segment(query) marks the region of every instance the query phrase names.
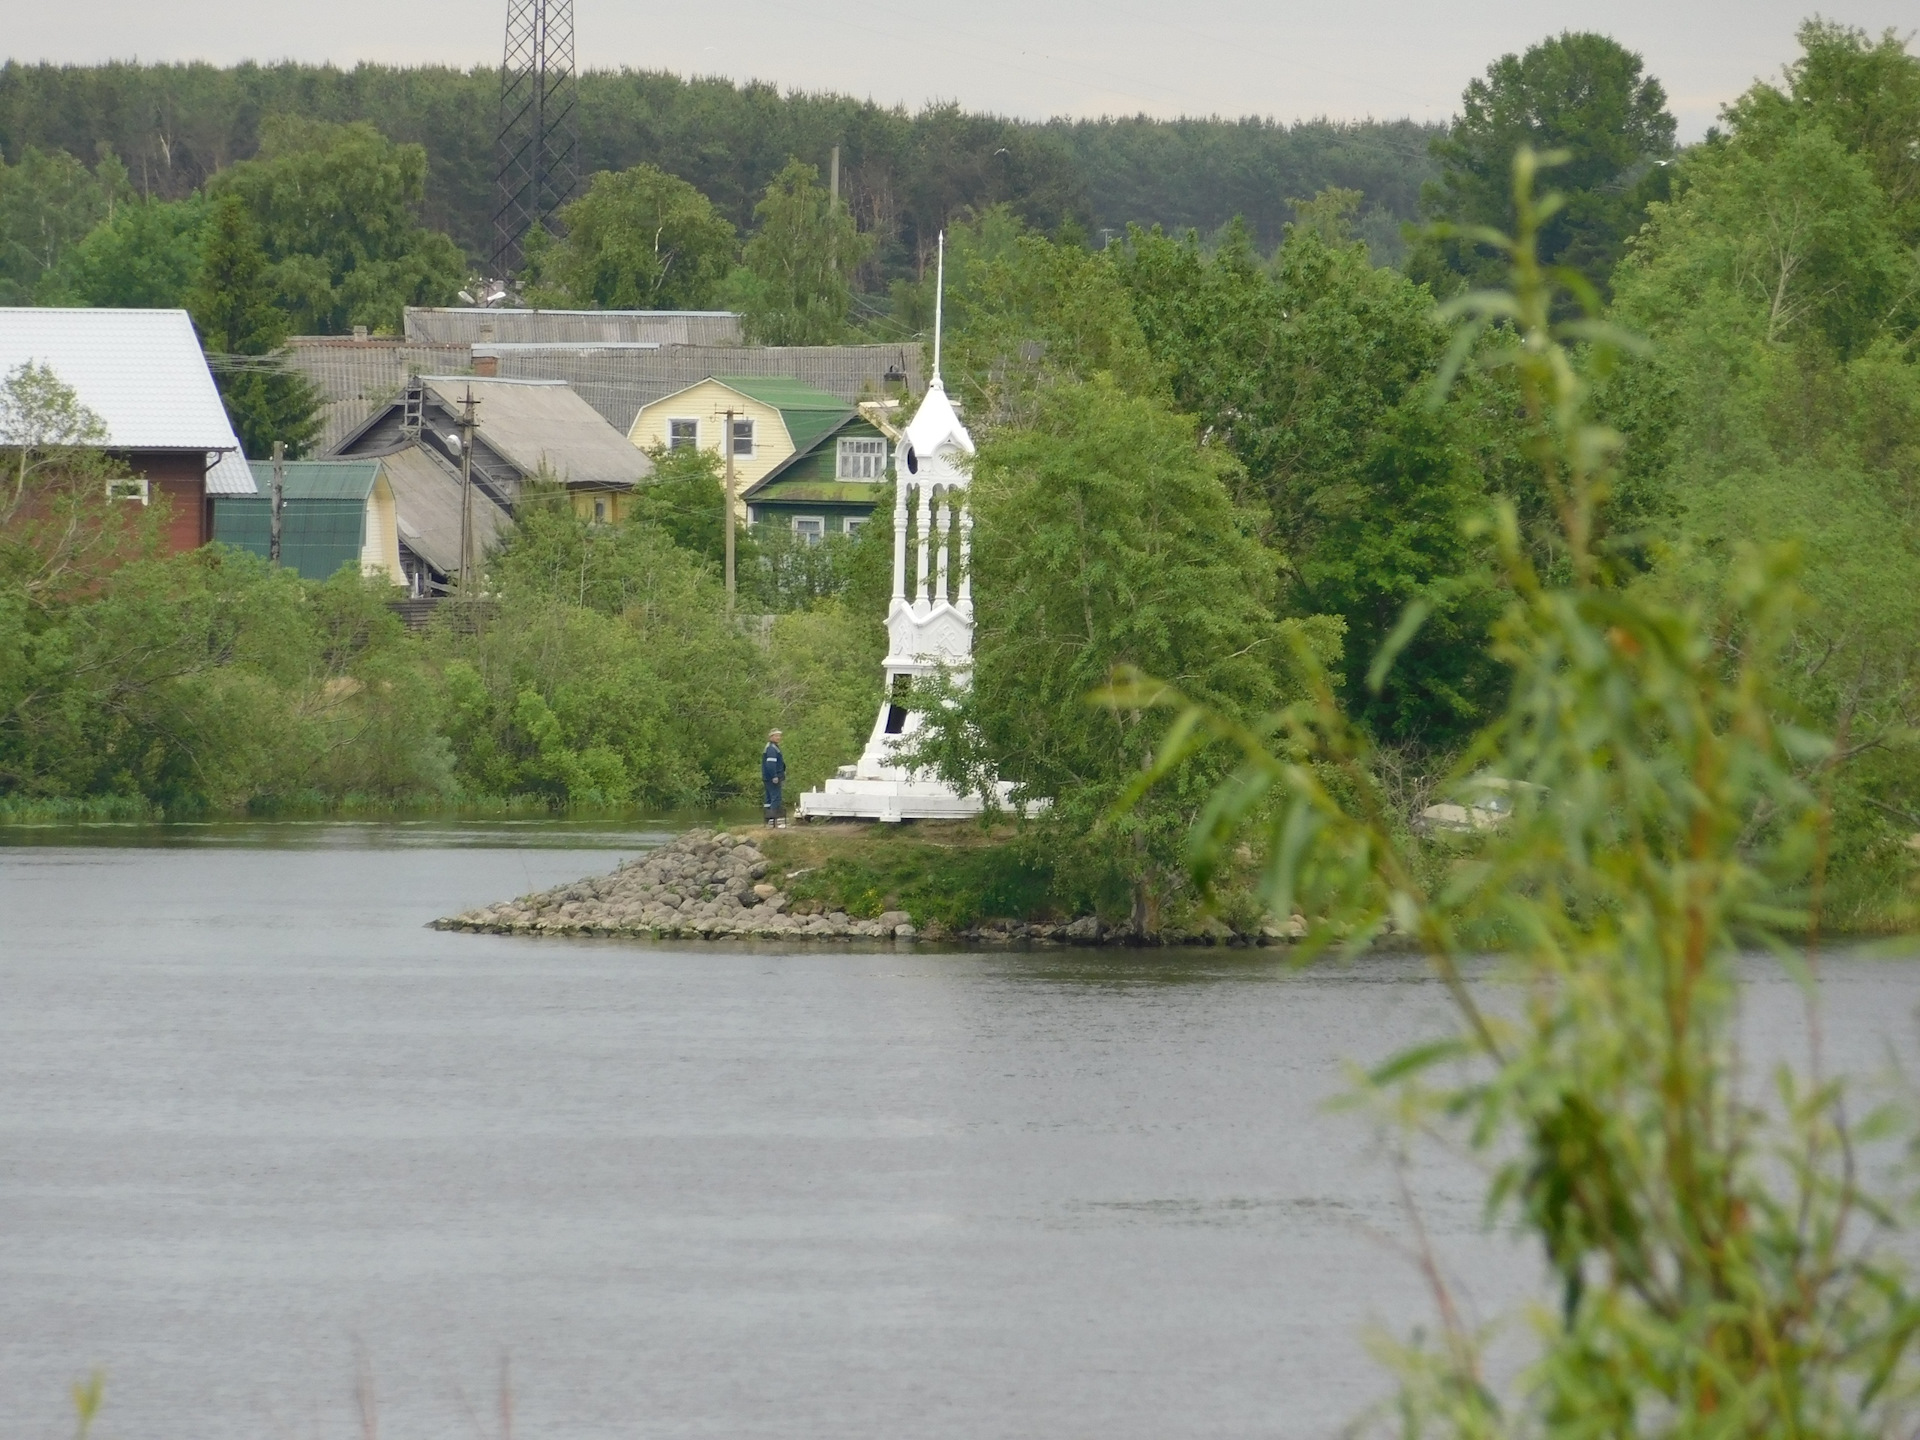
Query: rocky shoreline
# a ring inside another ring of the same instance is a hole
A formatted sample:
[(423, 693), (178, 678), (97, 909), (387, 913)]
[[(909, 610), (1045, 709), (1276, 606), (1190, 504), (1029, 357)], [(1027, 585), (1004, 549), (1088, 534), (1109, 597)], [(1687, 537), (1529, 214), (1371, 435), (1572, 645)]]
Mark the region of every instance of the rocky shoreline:
[[(795, 904), (771, 877), (772, 864), (751, 841), (728, 833), (693, 830), (656, 849), (622, 863), (612, 872), (432, 921), (431, 929), (517, 935), (700, 939), (873, 940), (957, 939), (992, 944), (1110, 945), (1140, 943), (1128, 932), (1107, 927), (1091, 915), (1060, 923), (994, 921), (959, 933), (917, 928), (906, 911), (888, 911), (876, 917), (855, 917), (841, 911), (796, 914)], [(1305, 924), (1297, 916), (1289, 926), (1266, 925), (1258, 934), (1239, 933), (1217, 919), (1195, 934), (1159, 935), (1149, 943), (1260, 945), (1285, 943), (1305, 933)]]

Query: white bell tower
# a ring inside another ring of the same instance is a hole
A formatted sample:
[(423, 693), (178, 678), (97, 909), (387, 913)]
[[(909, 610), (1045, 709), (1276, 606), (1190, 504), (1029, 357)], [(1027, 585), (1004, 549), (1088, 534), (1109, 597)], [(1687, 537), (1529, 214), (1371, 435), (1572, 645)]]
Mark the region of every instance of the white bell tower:
[[(890, 646), (883, 664), (885, 689), (873, 729), (857, 764), (843, 767), (821, 790), (804, 793), (798, 806), (801, 817), (878, 819), (884, 821), (971, 816), (983, 810), (979, 796), (959, 794), (933, 776), (908, 771), (895, 763), (896, 748), (917, 732), (925, 717), (905, 703), (913, 680), (947, 670), (964, 678), (970, 669), (974, 619), (970, 567), (972, 517), (967, 499), (974, 443), (947, 396), (940, 370), (944, 288), (944, 234), (940, 236), (937, 269), (933, 371), (927, 392), (895, 452), (892, 593), (886, 622)], [(1012, 787), (1001, 781), (997, 786), (1004, 799)]]

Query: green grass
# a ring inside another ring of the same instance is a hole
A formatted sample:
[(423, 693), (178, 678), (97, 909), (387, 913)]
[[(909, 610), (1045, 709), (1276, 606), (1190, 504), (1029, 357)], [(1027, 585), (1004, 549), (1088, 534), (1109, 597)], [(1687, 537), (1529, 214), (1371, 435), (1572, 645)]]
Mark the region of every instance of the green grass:
[(750, 832), (775, 866), (770, 878), (781, 884), (798, 910), (843, 911), (855, 917), (873, 917), (889, 910), (905, 910), (922, 929), (934, 924), (956, 931), (988, 919), (1012, 918), (1033, 920), (1059, 918), (1051, 871), (1015, 840), (1010, 826), (987, 830), (976, 822), (915, 822), (901, 825), (832, 824)]

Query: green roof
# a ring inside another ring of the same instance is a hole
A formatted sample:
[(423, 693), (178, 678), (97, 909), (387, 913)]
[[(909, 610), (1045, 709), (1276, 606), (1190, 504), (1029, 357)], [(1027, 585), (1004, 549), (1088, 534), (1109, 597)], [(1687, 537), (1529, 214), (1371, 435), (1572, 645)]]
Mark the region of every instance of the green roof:
[(845, 400), (790, 377), (778, 376), (713, 376), (715, 380), (749, 397), (783, 410), (828, 410), (836, 412), (850, 412), (853, 408)]
[[(304, 460), (283, 462), (283, 497), (288, 500), (351, 500), (363, 503), (371, 494), (382, 464), (378, 459), (368, 460)], [(249, 461), (260, 498), (270, 497), (273, 471), (272, 461)]]
[(854, 409), (844, 400), (789, 377), (769, 376), (714, 376), (715, 380), (744, 395), (780, 410), (791, 441), (797, 451), (806, 451), (823, 437), (857, 417)]
[(887, 483), (883, 481), (808, 481), (796, 479), (778, 482), (758, 489), (749, 497), (752, 505), (823, 504), (858, 506), (870, 511)]

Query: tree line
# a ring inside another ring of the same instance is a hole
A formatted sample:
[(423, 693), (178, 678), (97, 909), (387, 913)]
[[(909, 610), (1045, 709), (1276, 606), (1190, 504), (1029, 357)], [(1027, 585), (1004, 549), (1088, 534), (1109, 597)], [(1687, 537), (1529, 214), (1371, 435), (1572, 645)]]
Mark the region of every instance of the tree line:
[[(770, 85), (626, 70), (585, 72), (578, 81), (581, 175), (650, 164), (695, 186), (737, 230), (749, 229), (766, 185), (793, 157), (825, 169), (833, 146), (841, 147), (843, 191), (858, 229), (874, 236), (875, 289), (897, 278), (918, 279), (939, 229), (972, 210), (1009, 203), (1026, 223), (1052, 233), (1069, 221), (1095, 234), (1134, 222), (1211, 230), (1242, 214), (1263, 244), (1277, 243), (1292, 201), (1334, 183), (1366, 194), (1371, 238), (1397, 245), (1399, 222), (1414, 218), (1420, 185), (1434, 173), (1425, 145), (1438, 128), (1413, 124), (1129, 119), (1032, 123), (970, 113), (948, 103), (912, 113), (834, 94), (782, 93)], [(258, 154), (276, 115), (340, 124), (365, 121), (397, 143), (420, 146), (429, 168), (419, 216), (479, 264), (490, 252), (498, 71), (483, 69), (178, 64), (64, 67), (9, 62), (0, 68), (0, 158), (17, 166), (29, 150), (72, 155), (90, 166), (109, 154), (124, 168), (133, 194), (172, 200), (202, 190), (217, 172)]]

